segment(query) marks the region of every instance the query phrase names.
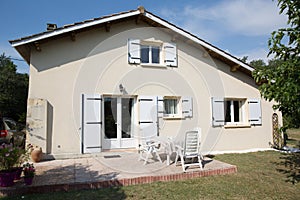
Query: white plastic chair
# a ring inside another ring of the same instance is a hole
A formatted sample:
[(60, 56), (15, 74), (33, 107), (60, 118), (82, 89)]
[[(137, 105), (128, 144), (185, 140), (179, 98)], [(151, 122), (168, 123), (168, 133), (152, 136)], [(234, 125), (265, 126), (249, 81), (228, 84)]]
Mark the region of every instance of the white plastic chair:
[[(152, 155), (152, 157), (156, 157), (160, 162), (161, 164), (162, 162), (162, 161), (159, 155), (158, 151), (160, 146), (160, 142), (156, 141), (149, 141), (139, 147), (139, 160), (144, 160), (144, 165), (146, 165), (148, 161), (150, 155)], [(146, 154), (145, 156), (143, 155)]]
[[(203, 157), (200, 151), (201, 139), (201, 129), (197, 129), (192, 131), (187, 131), (185, 135), (185, 139), (184, 146), (182, 147), (178, 145), (174, 146), (176, 147), (176, 151), (175, 166), (180, 156), (180, 160), (182, 167), (184, 173), (186, 171), (186, 167), (198, 165), (202, 170), (203, 168), (202, 163)], [(196, 162), (193, 161), (197, 160), (196, 161)]]

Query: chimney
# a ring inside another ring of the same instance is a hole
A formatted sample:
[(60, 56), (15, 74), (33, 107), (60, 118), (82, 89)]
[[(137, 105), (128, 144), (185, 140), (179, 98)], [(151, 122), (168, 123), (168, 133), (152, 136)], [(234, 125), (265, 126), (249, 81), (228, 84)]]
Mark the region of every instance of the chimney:
[(142, 6), (138, 6), (138, 9), (142, 15), (143, 14), (145, 13), (145, 8)]
[(47, 23), (47, 31), (52, 31), (56, 29), (57, 29), (57, 24)]

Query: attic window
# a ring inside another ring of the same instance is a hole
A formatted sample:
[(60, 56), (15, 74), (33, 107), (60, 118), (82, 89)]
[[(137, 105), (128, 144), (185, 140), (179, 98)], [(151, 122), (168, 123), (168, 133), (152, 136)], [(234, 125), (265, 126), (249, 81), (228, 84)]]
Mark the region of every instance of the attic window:
[(128, 63), (133, 64), (147, 65), (171, 67), (177, 67), (177, 49), (176, 44), (172, 43), (168, 43), (156, 40), (145, 40), (133, 39), (129, 39), (128, 42)]
[(161, 62), (160, 63), (161, 46), (155, 45), (141, 45), (141, 50), (140, 48), (141, 54), (141, 63), (148, 64), (160, 64)]

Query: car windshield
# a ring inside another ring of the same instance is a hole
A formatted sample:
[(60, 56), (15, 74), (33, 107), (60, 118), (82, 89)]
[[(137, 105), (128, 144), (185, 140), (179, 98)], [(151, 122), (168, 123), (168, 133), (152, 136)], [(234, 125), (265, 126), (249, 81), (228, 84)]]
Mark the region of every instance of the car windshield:
[(4, 130), (4, 127), (3, 120), (4, 119), (0, 118), (0, 130)]
[(16, 130), (16, 123), (14, 121), (10, 120), (4, 120), (6, 124), (10, 130)]

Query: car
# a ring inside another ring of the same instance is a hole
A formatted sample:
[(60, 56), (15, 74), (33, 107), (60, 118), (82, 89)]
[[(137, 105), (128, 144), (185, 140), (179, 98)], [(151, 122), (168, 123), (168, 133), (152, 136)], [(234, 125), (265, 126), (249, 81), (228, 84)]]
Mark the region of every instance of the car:
[(13, 119), (5, 117), (0, 117), (0, 144), (5, 143), (10, 144), (8, 143), (12, 143), (14, 146), (25, 147), (25, 142), (26, 136), (25, 132), (19, 129), (18, 127), (20, 127)]

